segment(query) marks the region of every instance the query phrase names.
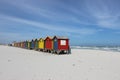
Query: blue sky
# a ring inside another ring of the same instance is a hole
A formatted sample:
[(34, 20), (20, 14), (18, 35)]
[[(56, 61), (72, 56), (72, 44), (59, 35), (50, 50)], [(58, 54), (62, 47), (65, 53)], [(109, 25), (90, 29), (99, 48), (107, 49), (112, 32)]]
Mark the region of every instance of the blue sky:
[(59, 36), (65, 36), (69, 37), (71, 46), (72, 45), (120, 45), (120, 0), (0, 0), (0, 43), (9, 43), (14, 41), (18, 41), (29, 40), (42, 37), (58, 35)]

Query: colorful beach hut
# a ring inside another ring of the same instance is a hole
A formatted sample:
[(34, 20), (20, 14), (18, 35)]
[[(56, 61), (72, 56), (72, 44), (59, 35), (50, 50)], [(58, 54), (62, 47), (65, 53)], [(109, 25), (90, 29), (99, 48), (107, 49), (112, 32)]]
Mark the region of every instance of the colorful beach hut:
[(50, 52), (52, 52), (53, 46), (53, 37), (49, 37), (49, 36), (45, 38), (45, 51)]
[(23, 41), (23, 48), (25, 48), (26, 43), (27, 42)]
[(35, 39), (35, 50), (38, 50), (38, 41), (39, 40)]
[(20, 47), (22, 48), (23, 46), (23, 42), (19, 42), (21, 43)]
[(30, 49), (30, 41), (28, 39), (27, 44), (27, 49)]
[(35, 42), (32, 38), (31, 42), (30, 49), (34, 49), (35, 47)]
[(69, 39), (67, 37), (55, 36), (54, 35), (53, 42), (53, 50), (55, 51), (52, 51), (59, 54), (61, 52), (68, 53), (69, 51)]
[(27, 50), (28, 41), (27, 43), (27, 39), (24, 43), (25, 43), (25, 47)]
[(25, 43), (21, 42), (21, 48), (23, 48), (24, 44)]
[(18, 43), (16, 41), (15, 46), (18, 47)]
[(40, 38), (38, 41), (38, 47), (40, 51), (43, 51), (44, 49), (44, 44), (45, 46), (44, 40), (46, 39)]
[(14, 46), (15, 47), (17, 47), (17, 43), (15, 41)]
[(20, 42), (18, 42), (18, 46), (16, 47), (20, 47), (21, 46)]

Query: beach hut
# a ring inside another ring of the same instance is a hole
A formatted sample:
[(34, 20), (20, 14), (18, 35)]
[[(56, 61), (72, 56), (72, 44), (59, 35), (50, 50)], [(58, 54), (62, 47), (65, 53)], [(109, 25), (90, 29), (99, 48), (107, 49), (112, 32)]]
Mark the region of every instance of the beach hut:
[(23, 48), (27, 47), (26, 46), (26, 42), (24, 41), (23, 41), (23, 45), (24, 43)]
[(69, 51), (69, 39), (66, 37), (58, 36), (54, 36), (53, 41), (53, 52), (54, 52), (59, 54), (60, 52), (64, 53), (68, 53)]
[(25, 41), (23, 41), (23, 47), (21, 48), (25, 48)]
[(44, 44), (45, 46), (44, 40), (46, 39), (40, 38), (38, 41), (38, 47), (40, 51), (43, 51), (44, 49)]
[(32, 38), (31, 42), (30, 49), (34, 49), (35, 47), (35, 42)]
[(39, 40), (35, 39), (35, 50), (38, 50), (38, 41)]
[(52, 41), (53, 37), (49, 37), (49, 36), (45, 38), (45, 51), (50, 52), (52, 52), (53, 46), (53, 39)]
[(25, 43), (25, 47), (27, 50), (28, 41), (27, 43), (27, 39), (24, 43)]
[(18, 42), (18, 46), (16, 47), (20, 47), (20, 42)]
[(18, 41), (16, 44), (16, 47), (18, 47)]
[(22, 42), (20, 42), (20, 49), (22, 46)]
[(17, 41), (17, 46), (18, 48), (19, 44)]
[(14, 42), (14, 47), (18, 46), (16, 44), (18, 43)]
[(27, 41), (24, 41), (24, 48), (27, 48)]
[(18, 41), (16, 44), (16, 47), (18, 47)]
[(22, 44), (23, 45), (21, 41), (20, 43), (20, 48), (22, 48)]
[(21, 42), (19, 42), (19, 47), (21, 47)]
[(15, 45), (16, 48), (17, 46), (17, 42), (13, 45)]
[(23, 42), (21, 42), (21, 49), (23, 46)]
[(30, 41), (28, 39), (27, 44), (27, 49), (30, 49)]

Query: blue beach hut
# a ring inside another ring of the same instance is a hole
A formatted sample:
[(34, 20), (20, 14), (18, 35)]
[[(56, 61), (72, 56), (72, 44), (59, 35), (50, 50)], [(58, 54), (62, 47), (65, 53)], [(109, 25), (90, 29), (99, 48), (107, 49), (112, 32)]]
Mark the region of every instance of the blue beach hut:
[(33, 49), (35, 48), (35, 41), (32, 39), (30, 48)]

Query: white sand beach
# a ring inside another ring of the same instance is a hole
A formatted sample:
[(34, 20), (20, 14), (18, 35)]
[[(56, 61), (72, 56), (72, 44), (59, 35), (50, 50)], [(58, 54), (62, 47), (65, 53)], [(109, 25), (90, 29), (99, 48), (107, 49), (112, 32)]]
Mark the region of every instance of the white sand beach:
[(58, 55), (31, 50), (24, 49), (6, 46), (0, 46), (0, 80), (120, 80), (120, 52), (104, 51), (97, 50), (81, 49), (73, 49), (71, 50), (72, 54), (64, 55)]

